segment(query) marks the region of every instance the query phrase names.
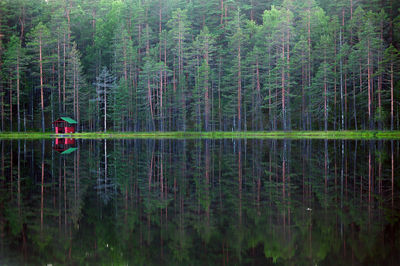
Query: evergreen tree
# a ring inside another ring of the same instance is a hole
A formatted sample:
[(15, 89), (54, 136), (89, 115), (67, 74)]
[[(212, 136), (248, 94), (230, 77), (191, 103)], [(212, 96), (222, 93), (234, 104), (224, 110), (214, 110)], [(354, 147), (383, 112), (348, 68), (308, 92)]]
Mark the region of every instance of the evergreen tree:
[(25, 70), (26, 61), (24, 48), (22, 48), (20, 38), (14, 35), (15, 36), (11, 36), (7, 49), (4, 55), (4, 67), (9, 71), (10, 89), (10, 132), (13, 129), (12, 124), (12, 112), (13, 104), (12, 97), (14, 84), (15, 84), (17, 97), (17, 119), (18, 133), (21, 129), (21, 110), (20, 106), (21, 92), (21, 74), (23, 74)]
[(47, 80), (46, 65), (48, 57), (50, 56), (49, 47), (51, 44), (50, 33), (46, 25), (40, 22), (29, 34), (30, 43), (28, 45), (32, 50), (34, 62), (35, 61), (39, 67), (40, 100), (41, 114), (41, 123), (42, 131), (45, 132), (45, 114), (44, 116), (45, 108), (45, 90), (49, 86), (44, 82)]
[(107, 130), (107, 116), (109, 116), (107, 109), (108, 106), (110, 106), (109, 102), (113, 101), (111, 100), (113, 99), (109, 96), (113, 93), (113, 88), (115, 88), (115, 77), (111, 74), (107, 68), (108, 67), (103, 67), (102, 71), (96, 79), (94, 86), (96, 86), (96, 102), (98, 106), (98, 109), (103, 111), (103, 129), (105, 133)]
[(177, 107), (173, 110), (177, 115), (177, 124), (175, 129), (186, 131), (186, 113), (186, 99), (187, 89), (186, 83), (187, 81), (185, 76), (187, 73), (186, 71), (188, 43), (187, 39), (188, 37), (188, 32), (190, 25), (187, 18), (187, 10), (178, 8), (177, 10), (173, 11), (170, 19), (167, 24), (170, 29), (170, 33), (172, 44), (171, 51), (172, 49), (172, 55), (174, 59), (173, 68), (174, 77), (173, 78), (173, 89), (175, 102)]

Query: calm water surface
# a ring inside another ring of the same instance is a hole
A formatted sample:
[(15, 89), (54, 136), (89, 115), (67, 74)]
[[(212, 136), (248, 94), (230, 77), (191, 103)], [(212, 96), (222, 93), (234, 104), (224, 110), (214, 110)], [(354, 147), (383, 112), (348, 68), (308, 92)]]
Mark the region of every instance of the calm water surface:
[(59, 139), (42, 141), (0, 141), (0, 265), (44, 265), (48, 264), (133, 265), (206, 265), (271, 264), (308, 265), (354, 265), (365, 264), (398, 265), (400, 261), (400, 156), (399, 141), (248, 140), (72, 140)]

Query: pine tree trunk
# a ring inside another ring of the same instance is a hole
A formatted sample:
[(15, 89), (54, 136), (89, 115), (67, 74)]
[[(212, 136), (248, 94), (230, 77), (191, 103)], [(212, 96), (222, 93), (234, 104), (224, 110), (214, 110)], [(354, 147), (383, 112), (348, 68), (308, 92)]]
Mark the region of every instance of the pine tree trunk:
[(1, 131), (4, 131), (4, 112), (5, 114), (4, 109), (4, 99), (3, 90), (3, 86), (0, 82), (0, 87), (1, 91), (0, 89), (1, 101), (1, 107), (0, 105), (1, 111)]
[(238, 100), (238, 111), (237, 109), (238, 115), (238, 131), (241, 131), (241, 93), (242, 88), (241, 81), (241, 43), (239, 39), (238, 44)]
[(19, 59), (20, 61), (19, 51), (20, 47), (18, 47), (17, 62), (17, 97), (17, 116), (18, 128), (18, 132), (20, 132), (20, 97), (20, 64)]
[(160, 88), (159, 92), (160, 100), (160, 111), (159, 109), (160, 117), (160, 131), (164, 131), (163, 112), (163, 72), (164, 71), (160, 70)]
[(61, 99), (61, 78), (60, 67), (61, 69), (60, 62), (60, 40), (58, 34), (57, 37), (57, 68), (58, 86), (58, 109), (60, 114), (62, 112)]
[[(290, 29), (288, 26), (287, 33), (287, 40), (286, 44), (287, 46), (286, 50), (287, 60), (287, 79), (286, 84), (287, 82), (287, 98), (286, 111), (287, 127), (290, 131), (291, 129), (291, 123), (290, 96)], [(288, 21), (288, 25), (290, 22), (291, 21)]]
[[(356, 88), (355, 79), (355, 75), (354, 70), (352, 74), (353, 92), (353, 106), (354, 110), (353, 111), (354, 125), (354, 129), (356, 130), (358, 129), (357, 122), (357, 115), (356, 96)], [(353, 14), (353, 0), (350, 0), (350, 22), (352, 22)], [(350, 27), (350, 47), (353, 47), (353, 27)]]
[(326, 64), (326, 49), (324, 49), (324, 130), (327, 131), (328, 129), (328, 124), (327, 119), (328, 121), (327, 104), (327, 81)]
[[(344, 105), (345, 103), (344, 119), (345, 123), (344, 124), (344, 129), (347, 130), (348, 126), (348, 111), (347, 94), (347, 73), (345, 70), (344, 75)], [(344, 61), (344, 64), (346, 64), (346, 61)]]
[[(67, 20), (68, 32), (68, 46), (69, 48), (69, 43), (71, 40), (71, 30), (70, 15), (70, 10), (71, 6), (68, 7), (66, 4), (65, 8), (65, 12)], [(69, 4), (71, 4), (70, 1)]]
[[(378, 126), (381, 131), (383, 128), (383, 116), (382, 118), (383, 111), (381, 103), (381, 99), (382, 85), (383, 80), (382, 71), (379, 71), (378, 81), (378, 101), (379, 119)], [(383, 36), (383, 22), (381, 19), (380, 24), (380, 41), (381, 39), (380, 48), (378, 54), (378, 62), (379, 70), (381, 69), (382, 52), (383, 48), (382, 44), (384, 43)]]
[(25, 133), (27, 128), (26, 125), (26, 111), (25, 110), (23, 111), (24, 117), (24, 121), (23, 119), (24, 123), (24, 131)]
[[(346, 75), (344, 72), (344, 66), (343, 68), (344, 63), (341, 55), (340, 60), (341, 70), (340, 68), (341, 76), (341, 118), (342, 130), (346, 130), (347, 100), (346, 77)], [(344, 33), (345, 29), (344, 18), (344, 8), (342, 8), (342, 26), (340, 38), (340, 48), (342, 49), (344, 42)], [(343, 91), (344, 88), (344, 93)]]
[[(362, 63), (360, 59), (359, 64), (359, 83), (360, 95), (362, 92), (362, 84), (363, 83), (362, 76)], [(365, 129), (365, 115), (363, 115), (362, 120), (362, 128)]]
[[(221, 72), (222, 62), (222, 58), (220, 55), (219, 62), (218, 79), (218, 110), (219, 126), (219, 130), (222, 131), (222, 117), (221, 100)], [(222, 1), (221, 2), (222, 4)]]
[[(159, 73), (160, 77), (159, 84), (160, 87), (159, 92), (160, 101), (159, 106), (159, 110), (160, 118), (159, 116), (160, 122), (160, 126), (159, 124), (160, 131), (164, 131), (163, 116), (163, 70), (161, 69)], [(161, 64), (162, 62), (162, 42), (161, 38), (162, 30), (162, 0), (160, 0), (159, 3), (159, 60)]]
[(369, 125), (369, 129), (372, 129), (372, 106), (371, 83), (371, 76), (370, 57), (370, 41), (368, 40), (367, 60), (368, 80), (368, 113)]
[(274, 123), (275, 119), (275, 115), (273, 111), (272, 104), (272, 96), (271, 79), (271, 64), (269, 59), (268, 78), (269, 85), (268, 96), (269, 96), (268, 103), (268, 109), (270, 121), (269, 120), (270, 124), (271, 130), (275, 130)]
[(64, 35), (63, 52), (63, 112), (65, 115), (66, 109), (66, 36), (64, 31)]
[(95, 43), (95, 39), (96, 25), (96, 11), (95, 7), (93, 7), (92, 12), (92, 43), (93, 47)]
[(205, 106), (205, 131), (209, 131), (209, 117), (210, 113), (209, 94), (209, 64), (208, 43), (206, 43), (204, 58), (206, 62), (206, 67), (204, 75), (205, 75), (204, 80)]
[(77, 117), (76, 115), (77, 120), (78, 124), (77, 122), (77, 129), (79, 132), (80, 128), (80, 116), (79, 99), (79, 75), (77, 79), (76, 95), (77, 99), (76, 100), (76, 111)]
[[(1, 103), (0, 107), (1, 109), (1, 127), (0, 131), (4, 131), (4, 102), (3, 89), (3, 85), (1, 81), (0, 83), (0, 91)], [(0, 22), (0, 35), (2, 35), (1, 31), (2, 27), (1, 20)], [(0, 73), (2, 70), (2, 64), (0, 64)], [(2, 60), (1, 56), (1, 52), (0, 55), (0, 61)], [(1, 37), (0, 39), (1, 41)], [(4, 148), (4, 145), (3, 146)]]
[(12, 89), (12, 80), (10, 75), (9, 82), (9, 113), (10, 127), (10, 131), (13, 131), (13, 111), (12, 106), (13, 108), (12, 101), (13, 97), (11, 96), (13, 96)]
[[(344, 109), (343, 84), (343, 60), (341, 55), (340, 58), (340, 97), (341, 115), (341, 130), (344, 130)], [(339, 37), (339, 41), (340, 49), (342, 49), (342, 29), (340, 29)]]
[(383, 112), (381, 104), (381, 99), (382, 81), (382, 77), (381, 73), (378, 77), (378, 113), (379, 111), (378, 116), (379, 121), (378, 122), (378, 126), (379, 130), (381, 130), (383, 129), (382, 120), (382, 112)]
[(357, 115), (356, 98), (356, 88), (355, 79), (355, 75), (354, 73), (352, 74), (353, 80), (353, 105), (354, 109), (353, 111), (354, 125), (354, 129), (357, 130), (358, 130), (357, 119)]
[(147, 81), (148, 97), (149, 106), (150, 110), (151, 120), (149, 124), (150, 125), (152, 126), (150, 130), (154, 130), (154, 116), (153, 112), (152, 95), (151, 90), (150, 81), (149, 77), (147, 77)]
[(209, 131), (209, 113), (210, 109), (209, 104), (209, 99), (208, 76), (208, 60), (207, 58), (206, 63), (207, 67), (205, 71), (204, 89), (205, 97), (205, 131)]
[(284, 65), (285, 57), (285, 39), (284, 34), (283, 32), (282, 41), (282, 59), (281, 86), (281, 93), (282, 113), (283, 119), (282, 124), (284, 132), (285, 131), (287, 126), (286, 123), (286, 108), (285, 104), (286, 100), (285, 89), (285, 63)]
[(42, 55), (42, 36), (40, 33), (39, 38), (39, 56), (40, 74), (40, 79), (41, 97), (41, 108), (42, 126), (42, 131), (45, 132), (45, 128), (44, 113), (44, 97), (43, 78), (43, 74)]
[(107, 128), (107, 89), (106, 80), (104, 80), (104, 86), (105, 84), (104, 89), (104, 132), (106, 132)]
[[(166, 94), (167, 86), (167, 70), (166, 72), (167, 66), (167, 51), (166, 36), (164, 36), (164, 77), (164, 89)], [(165, 118), (164, 120), (164, 114), (162, 117), (163, 127), (163, 131), (165, 131), (166, 123), (167, 123)], [(171, 130), (171, 125), (169, 125), (169, 129), (167, 126), (166, 130)], [(167, 103), (168, 101), (168, 96), (167, 94), (166, 101)], [(161, 102), (163, 102), (162, 99)], [(167, 110), (164, 111), (167, 112)]]
[(260, 89), (261, 89), (259, 73), (259, 65), (258, 58), (257, 56), (256, 63), (256, 104), (255, 108), (256, 114), (256, 119), (257, 123), (256, 124), (257, 130), (262, 130), (263, 126), (262, 124), (261, 113), (261, 107), (260, 109), (261, 101), (261, 94)]
[(196, 68), (195, 87), (195, 92), (196, 112), (196, 125), (195, 130), (197, 131), (201, 131), (202, 129), (201, 114), (201, 105), (203, 102), (201, 98), (203, 91), (201, 91), (200, 80), (200, 72), (199, 61), (199, 57), (197, 54), (196, 59)]
[(250, 0), (250, 20), (252, 20), (253, 22), (254, 18), (253, 3), (253, 0)]
[(337, 54), (337, 37), (336, 30), (335, 28), (334, 39), (334, 115), (333, 126), (333, 130), (336, 130), (337, 116), (337, 77), (337, 60), (336, 62)]
[[(308, 84), (308, 89), (312, 88), (311, 87), (311, 15), (310, 17), (311, 11), (309, 6), (308, 13), (308, 64), (307, 68)], [(307, 108), (307, 118), (308, 130), (311, 130), (312, 127), (311, 122), (311, 112), (310, 108), (311, 100), (311, 94), (309, 94)]]
[(182, 21), (181, 23), (180, 17), (178, 25), (179, 29), (178, 38), (178, 74), (179, 90), (181, 98), (181, 117), (182, 121), (181, 122), (181, 126), (183, 131), (186, 131), (186, 103), (184, 87), (183, 80), (183, 38), (182, 33), (180, 30)]
[(391, 130), (395, 129), (394, 128), (394, 81), (393, 64), (394, 66), (393, 62), (391, 62), (390, 67), (390, 85), (391, 103), (391, 112), (390, 110), (391, 116)]
[[(300, 119), (302, 126), (302, 130), (306, 130), (306, 123), (305, 104), (305, 93), (304, 86), (306, 78), (306, 73), (304, 64), (303, 59), (302, 59), (301, 68), (302, 73), (301, 88), (301, 119)], [(304, 55), (302, 50), (302, 57), (303, 58)]]
[(220, 20), (220, 24), (223, 28), (223, 24), (224, 10), (224, 2), (225, 1), (221, 0), (221, 9)]
[(72, 60), (74, 60), (72, 64), (74, 65), (72, 65), (73, 71), (73, 110), (74, 118), (76, 118), (76, 66), (75, 59)]
[(55, 66), (53, 61), (52, 63), (52, 70), (51, 81), (50, 98), (51, 114), (51, 121), (54, 121), (54, 110), (53, 89), (55, 86)]

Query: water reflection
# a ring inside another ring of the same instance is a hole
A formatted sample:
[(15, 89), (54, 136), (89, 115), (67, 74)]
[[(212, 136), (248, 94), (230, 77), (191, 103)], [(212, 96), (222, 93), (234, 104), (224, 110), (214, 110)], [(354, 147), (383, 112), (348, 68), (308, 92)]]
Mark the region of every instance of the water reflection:
[[(65, 139), (56, 141), (1, 141), (0, 220), (0, 264), (112, 264), (225, 264), (263, 264), (275, 262), (282, 264), (365, 264), (397, 264), (400, 250), (399, 141), (255, 140), (77, 140), (74, 145)], [(79, 149), (67, 156), (59, 156), (60, 145), (72, 145)]]
[(71, 138), (56, 138), (54, 141), (53, 146), (53, 150), (54, 150), (61, 154), (69, 154), (77, 150), (76, 143), (75, 139)]

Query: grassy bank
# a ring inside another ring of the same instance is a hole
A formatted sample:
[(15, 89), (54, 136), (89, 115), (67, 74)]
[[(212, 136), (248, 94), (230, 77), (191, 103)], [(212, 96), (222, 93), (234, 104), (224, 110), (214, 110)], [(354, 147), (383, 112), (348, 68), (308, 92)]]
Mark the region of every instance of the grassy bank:
[(98, 132), (66, 134), (61, 134), (57, 135), (49, 132), (44, 133), (38, 132), (28, 132), (24, 133), (10, 132), (6, 132), (0, 133), (0, 139), (48, 139), (66, 137), (70, 138), (89, 139), (119, 139), (123, 138), (134, 139), (146, 138), (159, 139), (195, 139), (199, 138), (210, 139), (237, 138), (247, 138), (252, 139), (256, 138), (265, 139), (281, 139), (285, 138), (296, 139), (400, 139), (400, 131), (285, 131), (279, 131), (241, 132), (223, 132), (217, 131), (215, 132), (110, 132), (106, 133), (102, 132)]

